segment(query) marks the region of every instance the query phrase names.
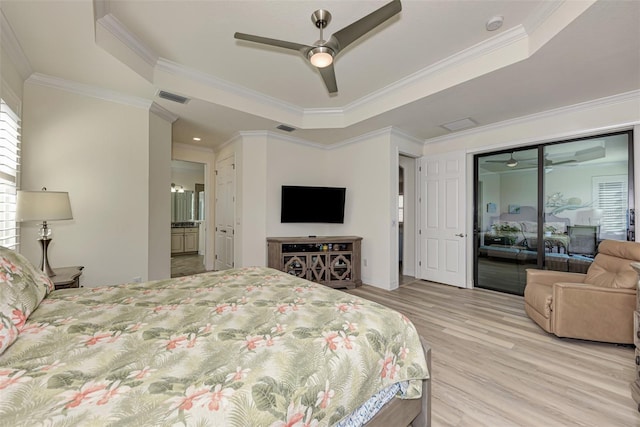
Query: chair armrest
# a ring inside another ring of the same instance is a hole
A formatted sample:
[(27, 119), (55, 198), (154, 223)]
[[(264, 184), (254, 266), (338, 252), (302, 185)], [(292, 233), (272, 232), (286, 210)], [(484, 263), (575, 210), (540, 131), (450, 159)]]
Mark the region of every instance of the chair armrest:
[(553, 330), (556, 335), (563, 337), (570, 337), (598, 341), (622, 343), (633, 343), (633, 313), (636, 303), (636, 290), (600, 287), (587, 284), (560, 282), (553, 286), (552, 320)]
[(549, 270), (530, 269), (526, 269), (526, 283), (539, 283), (548, 285), (552, 285), (558, 282), (583, 283), (583, 282), (587, 274), (579, 273), (565, 272)]
[[(564, 293), (565, 295), (571, 292), (577, 291), (582, 293), (585, 292), (585, 295), (591, 295), (596, 298), (605, 297), (605, 298), (609, 295), (629, 295), (636, 296), (636, 289), (620, 288), (611, 288), (576, 282), (557, 282), (553, 285), (558, 288), (558, 292)], [(555, 288), (553, 292), (556, 292)]]

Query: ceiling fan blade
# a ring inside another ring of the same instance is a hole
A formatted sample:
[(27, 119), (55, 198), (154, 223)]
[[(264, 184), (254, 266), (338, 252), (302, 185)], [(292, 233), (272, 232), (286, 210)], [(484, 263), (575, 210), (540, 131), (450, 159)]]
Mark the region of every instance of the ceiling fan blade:
[(323, 68), (318, 68), (326, 86), (329, 93), (335, 93), (338, 91), (337, 86), (334, 68), (333, 64)]
[(578, 163), (577, 160), (573, 159), (569, 160), (555, 162), (550, 160), (549, 163), (554, 166), (557, 165), (572, 163)]
[(304, 51), (312, 48), (313, 47), (302, 44), (274, 39), (258, 36), (236, 32), (234, 35), (234, 38), (253, 42), (263, 44), (304, 52)]
[(400, 12), (402, 8), (400, 0), (394, 0), (375, 11), (351, 24), (334, 33), (326, 44), (332, 48), (337, 53), (356, 40), (368, 32)]

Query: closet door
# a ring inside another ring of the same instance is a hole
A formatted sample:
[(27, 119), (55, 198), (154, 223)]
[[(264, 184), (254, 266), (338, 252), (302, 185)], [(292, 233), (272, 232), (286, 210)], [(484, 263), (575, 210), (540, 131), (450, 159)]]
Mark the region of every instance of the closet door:
[(537, 268), (539, 244), (538, 221), (539, 217), (538, 198), (538, 148), (525, 150), (493, 153), (486, 155), (476, 156), (475, 175), (476, 179), (474, 233), (476, 248), (474, 285), (479, 287), (522, 295), (526, 281), (526, 268)]
[(216, 214), (215, 221), (215, 270), (222, 270), (234, 267), (234, 243), (235, 195), (235, 173), (234, 156), (220, 160), (216, 165), (216, 189), (215, 210)]

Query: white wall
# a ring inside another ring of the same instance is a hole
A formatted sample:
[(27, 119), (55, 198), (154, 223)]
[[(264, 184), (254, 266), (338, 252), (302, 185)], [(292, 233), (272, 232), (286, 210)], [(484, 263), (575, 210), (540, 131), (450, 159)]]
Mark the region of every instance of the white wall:
[(266, 266), (266, 238), (268, 234), (266, 225), (267, 219), (267, 148), (268, 138), (266, 133), (243, 133), (239, 156), (236, 160), (236, 181), (237, 221), (237, 231), (234, 244), (240, 244), (240, 258), (236, 260), (236, 266)]
[[(392, 175), (392, 163), (389, 133), (380, 133), (353, 143), (331, 150), (327, 171), (333, 182), (339, 182), (347, 188), (347, 198), (345, 206), (345, 222), (340, 234), (362, 236), (362, 279), (364, 283), (389, 290), (398, 283), (392, 284), (392, 271), (397, 272), (397, 230), (395, 226), (396, 242), (394, 249), (391, 242), (392, 230), (391, 194), (395, 193), (394, 201), (397, 197), (397, 161)], [(391, 260), (395, 255), (395, 261), (393, 269)], [(395, 186), (391, 183), (395, 177)]]
[[(270, 135), (267, 148), (267, 199), (266, 212), (267, 220), (266, 224), (269, 237), (282, 237), (316, 235), (345, 235), (342, 231), (345, 225), (335, 224), (310, 224), (288, 223), (282, 224), (280, 221), (281, 193), (281, 185), (326, 186), (346, 187), (339, 177), (332, 177), (326, 170), (330, 151), (316, 147), (308, 146), (280, 138), (276, 135)], [(349, 197), (349, 189), (347, 189), (347, 200)]]
[[(171, 160), (171, 146), (172, 124), (153, 113), (149, 113), (149, 147), (148, 151), (149, 163), (148, 189), (149, 193), (149, 222), (148, 226), (149, 252), (148, 256), (149, 262), (147, 278), (151, 280), (160, 279), (171, 277), (171, 258), (170, 254), (171, 244), (170, 232), (165, 231), (170, 227), (171, 215), (170, 194), (169, 189), (171, 172), (168, 166)], [(156, 232), (161, 229), (164, 232)]]
[[(263, 132), (243, 132), (216, 155), (221, 158), (234, 152), (237, 160), (236, 174), (237, 196), (236, 262), (243, 266), (254, 265), (266, 265), (266, 236), (343, 235), (355, 235), (363, 237), (362, 248), (362, 278), (365, 283), (386, 289), (397, 287), (398, 277), (397, 227), (391, 221), (397, 221), (398, 156), (400, 148), (419, 154), (421, 147), (401, 136), (393, 136), (390, 129), (364, 137), (360, 140), (330, 150), (304, 145), (271, 133)], [(344, 224), (280, 224), (280, 193), (282, 184), (321, 185), (347, 187)]]
[[(160, 182), (150, 181), (156, 167), (162, 167), (162, 155), (150, 154), (150, 150), (167, 150), (166, 141), (160, 135), (168, 130), (166, 126), (158, 126), (155, 118), (151, 120), (148, 109), (102, 100), (28, 82), (24, 86), (22, 156), (22, 189), (37, 190), (44, 186), (51, 190), (69, 191), (74, 219), (52, 223), (54, 237), (49, 253), (52, 266), (85, 265), (81, 282), (85, 287), (125, 282), (138, 278), (146, 281), (150, 274), (155, 277), (162, 275), (152, 270), (163, 260), (150, 260), (149, 256), (160, 256), (149, 250), (150, 233), (169, 233), (168, 225), (156, 229), (163, 220), (150, 220), (151, 210), (163, 201), (156, 199), (156, 186), (164, 192), (167, 187), (166, 178)], [(36, 238), (38, 228), (36, 224), (24, 224), (21, 228), (22, 252), (34, 263), (39, 263), (40, 251)], [(152, 136), (160, 143), (158, 147), (149, 145)], [(165, 212), (170, 212), (168, 203), (166, 207)]]

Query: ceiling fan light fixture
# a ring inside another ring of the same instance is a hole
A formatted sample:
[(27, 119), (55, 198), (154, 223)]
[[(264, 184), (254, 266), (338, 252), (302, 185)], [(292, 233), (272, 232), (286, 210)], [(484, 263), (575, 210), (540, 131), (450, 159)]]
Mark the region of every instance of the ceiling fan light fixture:
[(323, 46), (317, 46), (310, 50), (308, 54), (308, 58), (312, 65), (318, 68), (324, 68), (332, 64), (334, 54), (333, 50), (327, 47)]
[(517, 166), (519, 162), (512, 157), (507, 161), (506, 166), (512, 168)]

